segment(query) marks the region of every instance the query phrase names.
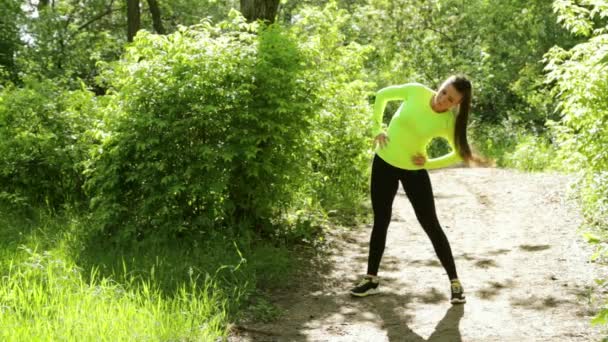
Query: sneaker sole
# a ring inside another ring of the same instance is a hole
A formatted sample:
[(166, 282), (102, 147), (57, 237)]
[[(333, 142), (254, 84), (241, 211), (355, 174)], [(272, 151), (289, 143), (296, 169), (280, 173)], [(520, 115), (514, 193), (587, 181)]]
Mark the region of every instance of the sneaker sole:
[(462, 304), (466, 303), (466, 299), (462, 298), (464, 299), (453, 299), (451, 300), (451, 304)]
[(359, 297), (365, 297), (371, 295), (378, 294), (379, 292), (379, 290), (377, 289), (371, 289), (363, 293), (356, 293), (351, 291), (350, 293), (352, 296)]

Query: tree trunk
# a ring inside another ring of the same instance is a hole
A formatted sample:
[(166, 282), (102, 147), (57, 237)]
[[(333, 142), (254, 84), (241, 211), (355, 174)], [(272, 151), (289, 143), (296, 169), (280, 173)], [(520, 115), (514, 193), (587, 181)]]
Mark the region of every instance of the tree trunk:
[(151, 15), (152, 15), (153, 25), (155, 32), (159, 34), (165, 34), (165, 31), (162, 25), (161, 13), (158, 4), (157, 0), (147, 0), (149, 7)]
[(40, 0), (38, 3), (37, 8), (38, 6), (38, 10), (40, 10), (49, 6), (50, 2), (50, 0)]
[(127, 2), (127, 41), (132, 42), (134, 37), (139, 29), (141, 25), (140, 10), (139, 5), (140, 5), (139, 0), (126, 0)]
[(280, 0), (240, 0), (241, 12), (246, 19), (250, 22), (260, 19), (264, 21), (269, 23), (273, 23), (275, 19), (277, 12)]

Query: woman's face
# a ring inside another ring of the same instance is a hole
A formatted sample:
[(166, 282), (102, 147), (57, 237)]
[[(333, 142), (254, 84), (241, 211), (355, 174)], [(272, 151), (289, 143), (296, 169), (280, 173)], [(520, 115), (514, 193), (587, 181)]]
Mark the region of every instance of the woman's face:
[(445, 82), (439, 89), (433, 99), (432, 103), (432, 107), (434, 111), (438, 112), (442, 112), (446, 111), (459, 104), (462, 99), (462, 94), (449, 82)]

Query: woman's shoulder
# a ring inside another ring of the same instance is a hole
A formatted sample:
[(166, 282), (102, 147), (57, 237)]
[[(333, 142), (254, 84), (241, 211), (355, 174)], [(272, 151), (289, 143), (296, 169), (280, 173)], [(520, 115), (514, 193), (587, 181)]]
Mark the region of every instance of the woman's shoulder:
[(408, 82), (410, 83), (405, 83), (399, 86), (413, 92), (422, 93), (429, 93), (431, 94), (435, 92), (432, 89), (425, 85), (421, 83), (417, 82)]
[(416, 82), (411, 84), (415, 85), (413, 86), (423, 91), (430, 93), (434, 93), (434, 90), (427, 86), (427, 85), (420, 83)]
[(398, 94), (406, 98), (412, 96), (418, 97), (419, 96), (431, 95), (434, 93), (431, 89), (424, 85), (420, 83), (416, 82), (410, 82), (408, 83), (398, 84), (386, 87), (379, 90), (378, 93), (389, 94)]
[(399, 85), (402, 87), (406, 87), (414, 89), (414, 88), (423, 89), (427, 88), (424, 84), (417, 82), (409, 82)]

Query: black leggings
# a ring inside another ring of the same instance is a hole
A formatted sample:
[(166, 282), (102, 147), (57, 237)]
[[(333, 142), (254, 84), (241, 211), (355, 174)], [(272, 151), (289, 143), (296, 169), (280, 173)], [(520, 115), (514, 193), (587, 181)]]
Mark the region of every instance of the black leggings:
[(434, 249), (450, 279), (457, 278), (455, 264), (449, 243), (437, 219), (431, 183), (427, 170), (406, 170), (395, 167), (387, 163), (377, 155), (375, 155), (372, 168), (371, 185), (371, 197), (374, 216), (374, 223), (370, 241), (370, 248), (368, 262), (368, 275), (377, 275), (380, 262), (384, 251), (388, 227), (391, 219), (393, 201), (398, 189), (399, 181), (401, 182), (406, 194), (412, 205), (418, 220), (433, 244)]

